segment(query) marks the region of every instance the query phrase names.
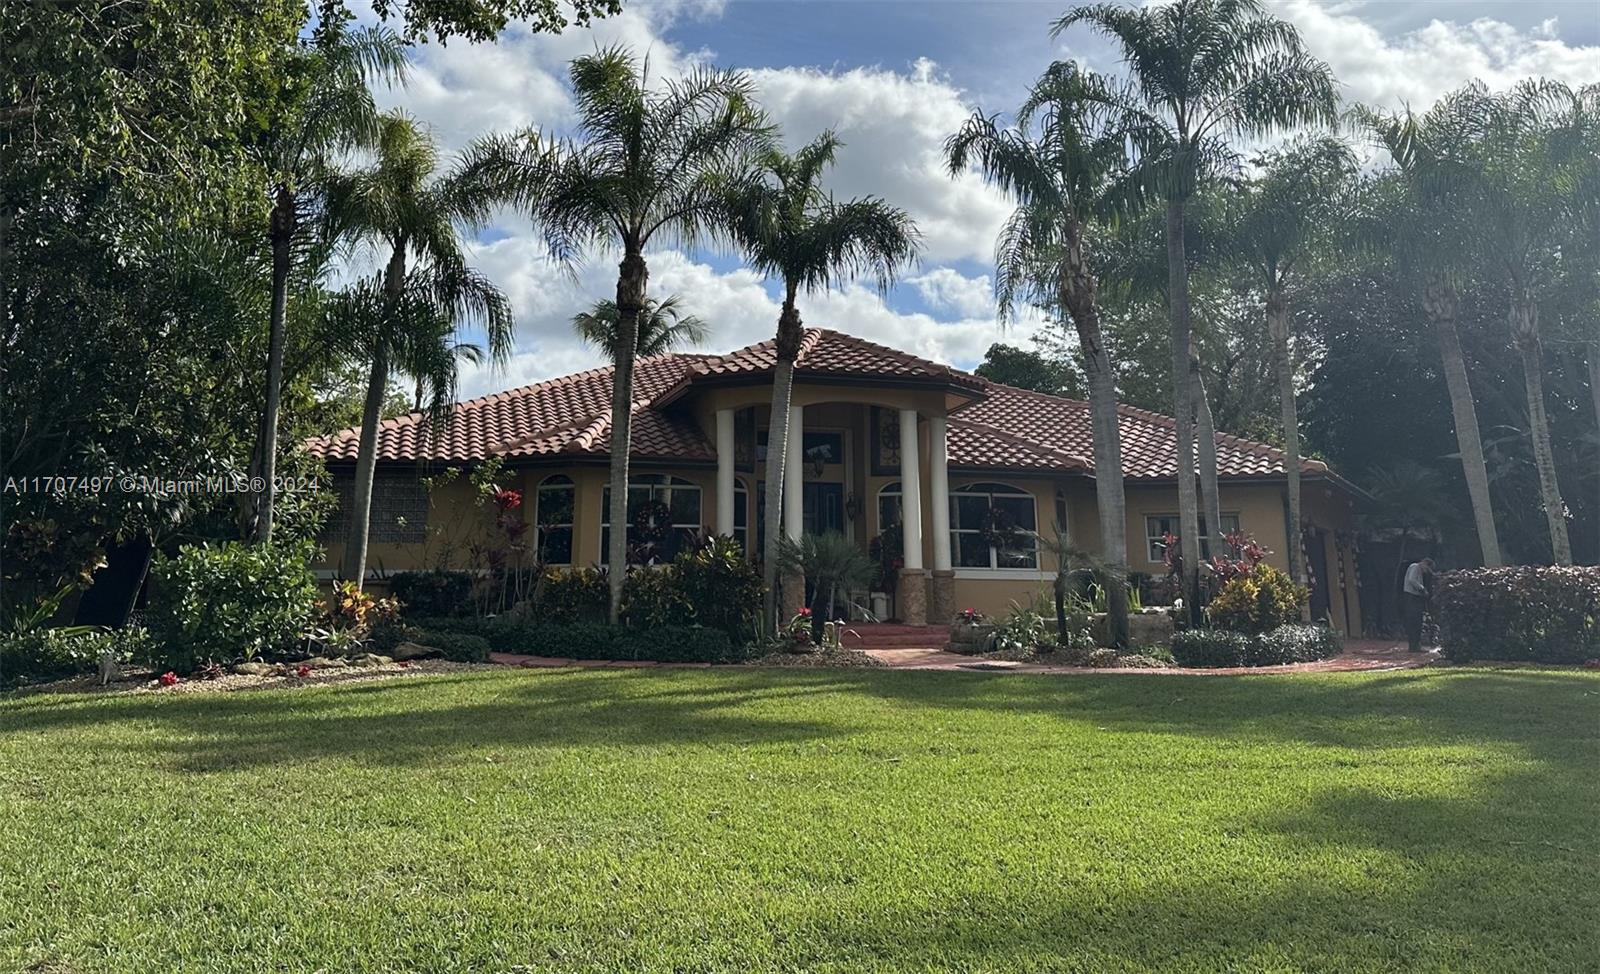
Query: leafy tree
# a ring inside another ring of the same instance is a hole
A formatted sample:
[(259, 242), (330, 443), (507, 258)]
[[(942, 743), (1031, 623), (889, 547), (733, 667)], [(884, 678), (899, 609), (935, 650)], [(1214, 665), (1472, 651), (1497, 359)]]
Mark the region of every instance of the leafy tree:
[[(651, 357), (681, 348), (703, 344), (709, 335), (709, 326), (701, 319), (685, 312), (680, 305), (680, 297), (675, 295), (660, 301), (646, 298), (639, 319), (635, 353), (637, 357)], [(602, 350), (608, 359), (615, 362), (617, 333), (620, 314), (615, 300), (603, 300), (596, 303), (591, 310), (574, 315), (572, 322), (575, 332), (588, 343)]]
[(796, 299), (802, 290), (808, 293), (838, 285), (865, 273), (873, 275), (880, 290), (886, 290), (899, 268), (913, 261), (919, 243), (916, 228), (905, 212), (871, 196), (839, 203), (821, 189), (821, 180), (842, 144), (832, 132), (825, 132), (791, 156), (774, 146), (757, 158), (759, 178), (736, 187), (729, 197), (730, 222), (748, 263), (783, 283), (784, 293), (775, 342), (773, 397), (768, 426), (763, 573), (767, 590), (765, 614), (770, 620), (774, 611), (781, 536), (782, 488), (787, 456), (794, 366), (805, 335)]
[(467, 266), (458, 229), (479, 206), (456, 174), (439, 175), (437, 150), (431, 138), (402, 113), (381, 116), (375, 162), (368, 168), (332, 181), (329, 206), (331, 230), (389, 249), (382, 277), (361, 281), (347, 291), (334, 313), (368, 356), (370, 370), (359, 439), (350, 532), (343, 573), (360, 588), (365, 576), (372, 488), (375, 474), (377, 433), (392, 368), (397, 367), (430, 387), (435, 421), (444, 421), (455, 391), (456, 357), (476, 352), (453, 337), (464, 324), (482, 323), (490, 354), (497, 362), (508, 358), (513, 341), (513, 323), (508, 299), (491, 282)]
[(1116, 43), (1132, 73), (1131, 85), (1105, 85), (1099, 103), (1126, 126), (1138, 175), (1166, 200), (1166, 236), (1173, 386), (1182, 552), (1191, 611), (1199, 618), (1199, 538), (1197, 500), (1194, 480), (1195, 452), (1190, 374), (1191, 340), (1188, 265), (1184, 250), (1186, 205), (1205, 180), (1234, 166), (1236, 157), (1229, 140), (1258, 138), (1295, 126), (1333, 123), (1338, 101), (1330, 68), (1304, 51), (1294, 26), (1266, 14), (1260, 0), (1176, 0), (1172, 3), (1135, 9), (1106, 3), (1073, 7), (1052, 26), (1052, 37), (1082, 23)]
[[(572, 24), (588, 25), (593, 18), (614, 15), (622, 11), (621, 0), (372, 0), (364, 6), (382, 22), (394, 18), (403, 23), (407, 41), (424, 42), (431, 38), (443, 43), (453, 36), (480, 43), (494, 41), (513, 20), (525, 22), (530, 31), (537, 33), (558, 33)], [(341, 25), (355, 16), (350, 7), (350, 0), (314, 0), (320, 25)]]
[(975, 373), (993, 382), (1053, 395), (1079, 399), (1084, 398), (1083, 379), (1069, 359), (995, 342), (988, 349), (983, 360), (975, 369)]
[[(1265, 152), (1258, 161), (1261, 173), (1238, 198), (1239, 211), (1230, 229), (1230, 251), (1243, 263), (1262, 292), (1279, 397), (1287, 484), (1288, 522), (1297, 532), (1302, 521), (1299, 421), (1296, 408), (1295, 375), (1290, 346), (1290, 291), (1302, 276), (1316, 272), (1313, 266), (1320, 234), (1324, 239), (1341, 214), (1340, 199), (1348, 199), (1348, 189), (1355, 170), (1355, 157), (1344, 143), (1331, 137), (1297, 141), (1284, 148)], [(1297, 539), (1291, 539), (1287, 552), (1290, 576), (1301, 587), (1307, 584), (1303, 552)]]
[(1001, 316), (1011, 316), (1022, 300), (1045, 307), (1071, 319), (1077, 331), (1081, 361), (1088, 378), (1093, 434), (1096, 494), (1104, 562), (1108, 571), (1109, 619), (1113, 645), (1125, 646), (1128, 638), (1126, 518), (1115, 370), (1102, 333), (1096, 294), (1098, 285), (1090, 263), (1091, 220), (1114, 220), (1120, 210), (1140, 202), (1136, 187), (1126, 186), (1125, 134), (1116, 126), (1098, 122), (1091, 100), (1102, 97), (1106, 82), (1068, 62), (1057, 62), (1038, 80), (1019, 111), (1017, 130), (1000, 129), (995, 119), (977, 112), (945, 145), (951, 173), (963, 172), (973, 160), (985, 177), (1019, 201), (996, 243), (996, 297)]
[(295, 252), (320, 243), (301, 232), (315, 212), (317, 192), (338, 156), (348, 149), (371, 145), (378, 136), (378, 116), (368, 85), (368, 79), (394, 81), (404, 77), (405, 55), (398, 37), (383, 29), (365, 29), (353, 32), (325, 31), (314, 41), (298, 42), (278, 78), (281, 88), (277, 113), (264, 127), (249, 152), (267, 176), (271, 207), (267, 234), (271, 252), (271, 296), (264, 410), (257, 456), (264, 487), (256, 502), (254, 535), (263, 543), (271, 541), (288, 293)]
[[(622, 249), (617, 288), (617, 356), (614, 370), (610, 443), (611, 525), (626, 524), (633, 371), (639, 317), (645, 306), (648, 270), (644, 252), (650, 243), (672, 240), (691, 245), (706, 236), (727, 234), (727, 189), (748, 175), (753, 155), (771, 145), (771, 128), (752, 101), (752, 82), (743, 74), (702, 69), (652, 87), (647, 66), (623, 48), (611, 48), (575, 59), (568, 70), (578, 115), (578, 140), (557, 142), (534, 130), (479, 139), (468, 151), (460, 171), (484, 219), (492, 202), (507, 201), (529, 213), (556, 261), (570, 265), (584, 245), (613, 245)], [(609, 554), (610, 621), (618, 620), (626, 562), (626, 531), (612, 531)]]

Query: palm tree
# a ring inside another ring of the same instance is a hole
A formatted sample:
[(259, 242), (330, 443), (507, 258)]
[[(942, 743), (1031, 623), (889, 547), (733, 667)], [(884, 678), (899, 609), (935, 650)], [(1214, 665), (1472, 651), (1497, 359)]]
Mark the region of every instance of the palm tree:
[(1387, 153), (1395, 166), (1388, 177), (1368, 187), (1358, 220), (1351, 224), (1355, 242), (1388, 253), (1402, 275), (1413, 282), (1439, 345), (1460, 456), (1483, 562), (1489, 568), (1503, 564), (1492, 507), (1489, 478), (1470, 379), (1458, 329), (1459, 289), (1467, 270), (1470, 233), (1464, 160), (1475, 123), (1469, 89), (1446, 96), (1421, 116), (1409, 111), (1391, 114), (1358, 107), (1353, 114)]
[(1089, 260), (1093, 222), (1114, 220), (1137, 199), (1123, 180), (1127, 171), (1123, 132), (1096, 120), (1087, 96), (1108, 82), (1067, 62), (1056, 62), (1039, 78), (1017, 116), (1017, 129), (1002, 129), (993, 118), (976, 112), (945, 145), (949, 172), (959, 174), (975, 159), (983, 176), (1019, 201), (996, 242), (996, 299), (1002, 321), (1014, 318), (1020, 302), (1036, 303), (1072, 320), (1078, 336), (1080, 358), (1088, 380), (1093, 433), (1096, 493), (1113, 645), (1126, 646), (1128, 635), (1126, 516), (1115, 367), (1103, 337), (1097, 300), (1098, 280)]
[(263, 414), (256, 456), (264, 487), (256, 500), (255, 535), (262, 543), (270, 542), (274, 517), (276, 454), (283, 369), (288, 291), (301, 230), (316, 202), (315, 194), (337, 156), (350, 149), (372, 145), (378, 134), (378, 116), (368, 85), (369, 79), (393, 83), (403, 81), (406, 64), (403, 41), (391, 30), (377, 27), (348, 32), (339, 27), (319, 32), (315, 40), (298, 41), (282, 74), (282, 112), (262, 130), (250, 153), (267, 174), (272, 200), (268, 236), (272, 256), (268, 354)]
[(1600, 84), (1576, 91), (1556, 81), (1525, 81), (1504, 95), (1489, 95), (1480, 89), (1469, 89), (1468, 98), (1476, 102), (1482, 137), (1470, 141), (1466, 171), (1474, 237), (1507, 289), (1509, 329), (1522, 366), (1531, 443), (1554, 562), (1559, 566), (1573, 563), (1565, 507), (1560, 491), (1545, 404), (1543, 359), (1538, 307), (1558, 276), (1564, 259), (1563, 246), (1576, 226), (1600, 207), (1600, 163), (1594, 151), (1592, 129), (1600, 112)]
[[(618, 312), (610, 433), (610, 524), (626, 524), (633, 371), (639, 318), (645, 309), (648, 272), (644, 249), (663, 238), (689, 244), (728, 232), (726, 202), (729, 187), (748, 178), (753, 156), (771, 145), (771, 126), (752, 100), (752, 83), (741, 73), (700, 69), (652, 88), (647, 66), (623, 48), (610, 48), (572, 60), (569, 71), (579, 119), (577, 142), (553, 141), (534, 129), (480, 139), (468, 151), (460, 174), (477, 186), (481, 218), (495, 201), (508, 201), (529, 213), (554, 259), (570, 267), (583, 245), (611, 244), (622, 249), (615, 301)], [(610, 620), (618, 622), (627, 548), (626, 531), (613, 530), (609, 546)]]
[(784, 296), (776, 333), (773, 395), (768, 430), (763, 566), (766, 589), (765, 618), (773, 619), (781, 523), (782, 487), (787, 450), (794, 365), (805, 334), (796, 300), (801, 290), (810, 293), (842, 284), (865, 273), (873, 275), (880, 291), (887, 290), (898, 270), (916, 258), (918, 231), (905, 212), (871, 196), (838, 203), (820, 186), (822, 174), (833, 165), (842, 142), (829, 130), (790, 156), (774, 146), (758, 158), (760, 178), (729, 194), (730, 221), (748, 263), (783, 283)]
[[(703, 344), (709, 336), (709, 327), (704, 321), (683, 311), (679, 297), (675, 295), (658, 302), (647, 297), (638, 320), (635, 354), (638, 358), (654, 356), (685, 347)], [(576, 314), (572, 320), (573, 329), (586, 342), (600, 349), (611, 362), (616, 362), (616, 343), (620, 314), (615, 300), (601, 300), (589, 311)]]
[(806, 535), (798, 540), (783, 539), (776, 558), (783, 574), (808, 580), (812, 585), (811, 620), (813, 642), (821, 644), (824, 623), (831, 620), (839, 597), (864, 590), (872, 582), (877, 566), (871, 556), (851, 539), (836, 531), (820, 535)]
[(1229, 227), (1229, 247), (1261, 289), (1278, 387), (1284, 444), (1289, 532), (1287, 550), (1290, 575), (1301, 587), (1307, 584), (1304, 556), (1298, 535), (1302, 521), (1301, 457), (1290, 338), (1289, 292), (1295, 281), (1309, 271), (1317, 246), (1324, 241), (1339, 215), (1356, 166), (1352, 151), (1341, 140), (1326, 137), (1298, 140), (1281, 149), (1266, 152), (1257, 160), (1262, 174), (1235, 198), (1240, 209)]
[(1074, 7), (1052, 25), (1052, 37), (1082, 23), (1118, 44), (1132, 74), (1131, 86), (1106, 86), (1100, 108), (1123, 118), (1141, 175), (1166, 201), (1166, 246), (1181, 539), (1186, 589), (1193, 621), (1199, 622), (1199, 537), (1190, 374), (1191, 338), (1188, 268), (1184, 247), (1185, 209), (1198, 186), (1211, 176), (1236, 164), (1230, 138), (1258, 138), (1296, 126), (1334, 123), (1338, 101), (1330, 68), (1304, 51), (1294, 26), (1266, 14), (1260, 0), (1176, 0), (1167, 4), (1135, 8), (1103, 3)]
[(359, 441), (351, 525), (342, 571), (359, 587), (364, 583), (378, 429), (391, 368), (406, 372), (430, 385), (437, 421), (454, 393), (454, 353), (474, 349), (456, 342), (452, 336), (464, 325), (482, 324), (491, 358), (499, 363), (509, 357), (513, 341), (513, 323), (508, 299), (490, 282), (467, 265), (458, 228), (477, 212), (468, 187), (454, 175), (440, 175), (438, 153), (433, 140), (405, 115), (395, 112), (382, 115), (374, 162), (368, 169), (334, 180), (329, 193), (330, 233), (389, 247), (389, 257), (381, 274), (353, 299), (368, 308), (372, 329), (363, 339), (371, 362)]

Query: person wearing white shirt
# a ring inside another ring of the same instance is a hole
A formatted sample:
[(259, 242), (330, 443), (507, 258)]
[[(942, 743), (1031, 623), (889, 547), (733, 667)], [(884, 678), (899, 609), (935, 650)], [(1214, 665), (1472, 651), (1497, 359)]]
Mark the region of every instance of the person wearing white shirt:
[(1403, 596), (1405, 603), (1405, 620), (1409, 652), (1420, 652), (1424, 617), (1430, 592), (1430, 585), (1434, 570), (1434, 564), (1431, 558), (1425, 558), (1410, 565), (1405, 574), (1403, 585)]

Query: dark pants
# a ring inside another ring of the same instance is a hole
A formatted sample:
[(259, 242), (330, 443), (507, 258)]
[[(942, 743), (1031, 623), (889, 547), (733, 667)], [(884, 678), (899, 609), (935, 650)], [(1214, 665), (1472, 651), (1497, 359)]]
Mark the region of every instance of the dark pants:
[(1420, 652), (1425, 611), (1427, 600), (1425, 596), (1420, 596), (1405, 592), (1405, 627), (1408, 639), (1408, 647), (1411, 652)]

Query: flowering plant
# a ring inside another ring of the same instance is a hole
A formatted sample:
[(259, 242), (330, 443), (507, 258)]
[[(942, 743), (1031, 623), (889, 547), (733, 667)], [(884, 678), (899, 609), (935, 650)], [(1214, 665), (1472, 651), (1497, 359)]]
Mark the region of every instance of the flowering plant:
[(812, 644), (812, 614), (810, 609), (802, 607), (782, 629), (779, 634), (780, 638), (792, 644), (792, 648), (799, 649), (809, 648)]
[(958, 620), (964, 624), (973, 625), (977, 625), (985, 622), (985, 615), (972, 608), (966, 608), (958, 616)]
[(174, 671), (167, 671), (158, 678), (160, 684), (165, 687), (170, 687), (175, 685), (180, 682), (180, 678)]
[(296, 670), (296, 676), (302, 679), (308, 678), (311, 674), (312, 670), (308, 665), (300, 665)]

